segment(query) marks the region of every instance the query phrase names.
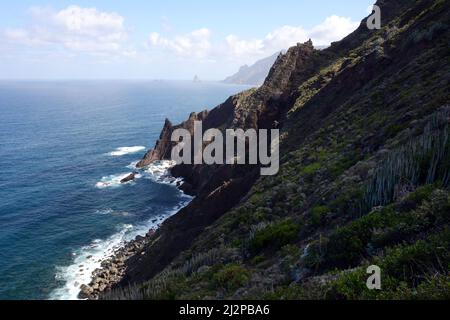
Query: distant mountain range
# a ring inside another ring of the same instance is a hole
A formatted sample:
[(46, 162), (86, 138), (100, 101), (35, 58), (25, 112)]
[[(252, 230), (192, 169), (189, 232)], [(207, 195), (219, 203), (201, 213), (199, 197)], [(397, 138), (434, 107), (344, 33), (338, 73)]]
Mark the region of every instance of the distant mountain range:
[(271, 56), (260, 60), (255, 63), (251, 66), (245, 65), (240, 68), (238, 72), (222, 81), (223, 83), (234, 84), (238, 84), (253, 85), (257, 86), (262, 85), (270, 70), (280, 53), (279, 51)]
[[(238, 84), (259, 86), (263, 84), (269, 72), (279, 55), (286, 51), (285, 50), (278, 52), (269, 57), (259, 60), (251, 66), (245, 65), (240, 68), (238, 72), (228, 77), (222, 81), (223, 83), (234, 84)], [(315, 46), (315, 49), (322, 50), (328, 46)]]

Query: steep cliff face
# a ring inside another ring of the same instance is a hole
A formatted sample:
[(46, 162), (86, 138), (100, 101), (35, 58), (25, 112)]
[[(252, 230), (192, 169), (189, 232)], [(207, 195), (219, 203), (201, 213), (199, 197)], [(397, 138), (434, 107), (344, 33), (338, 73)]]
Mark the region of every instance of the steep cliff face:
[[(203, 118), (212, 127), (268, 128), (279, 125), (282, 130), (280, 174), (272, 177), (259, 177), (257, 168), (241, 166), (178, 166), (172, 172), (185, 176), (199, 195), (190, 205), (163, 225), (148, 246), (128, 262), (127, 274), (117, 290), (106, 296), (125, 298), (132, 296), (142, 298), (202, 298), (349, 299), (449, 298), (449, 288), (450, 206), (450, 96), (450, 66), (448, 58), (450, 3), (439, 0), (397, 1), (379, 0), (383, 15), (382, 30), (367, 30), (364, 21), (354, 33), (323, 51), (313, 50), (311, 42), (296, 46), (278, 58), (262, 87), (232, 97)], [(373, 264), (381, 266), (386, 281), (382, 291), (371, 291), (366, 288), (366, 267)], [(132, 289), (121, 290), (130, 283), (139, 284)]]
[[(254, 165), (243, 166), (239, 165), (184, 165), (176, 165), (171, 171), (174, 176), (184, 178), (184, 183), (180, 188), (188, 193), (196, 195), (195, 199), (175, 216), (167, 221), (160, 229), (155, 236), (156, 241), (150, 243), (145, 249), (145, 255), (137, 255), (128, 261), (128, 268), (121, 285), (144, 281), (149, 279), (162, 270), (176, 256), (191, 245), (193, 240), (203, 231), (205, 227), (209, 226), (223, 214), (235, 206), (249, 190), (258, 177), (258, 167)], [(167, 120), (162, 132), (161, 136), (154, 149), (149, 151), (138, 166), (145, 166), (157, 160), (170, 159), (172, 144), (170, 137), (173, 131), (178, 128), (188, 129), (193, 135), (193, 122), (199, 120), (203, 121), (203, 130), (218, 128), (224, 130), (230, 128), (273, 128), (287, 108), (274, 108), (275, 102), (279, 102), (282, 95), (289, 95), (289, 81), (284, 79), (292, 77), (295, 72), (299, 73), (307, 58), (314, 53), (314, 49), (310, 41), (289, 50), (285, 55), (280, 55), (276, 64), (280, 70), (271, 70), (272, 75), (260, 88), (247, 91), (231, 97), (225, 102), (209, 112), (205, 111), (199, 114), (192, 113), (188, 120), (179, 125), (174, 126)]]

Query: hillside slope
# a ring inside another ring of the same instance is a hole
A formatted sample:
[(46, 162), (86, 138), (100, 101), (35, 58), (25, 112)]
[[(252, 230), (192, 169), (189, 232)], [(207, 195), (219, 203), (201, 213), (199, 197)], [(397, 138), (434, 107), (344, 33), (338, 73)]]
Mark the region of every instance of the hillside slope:
[[(450, 3), (442, 0), (378, 0), (383, 13), (383, 29), (367, 30), (364, 20), (358, 29), (346, 38), (321, 51), (314, 50), (311, 42), (293, 47), (277, 59), (263, 86), (232, 97), (221, 106), (200, 115), (207, 127), (282, 128), (280, 173), (272, 177), (259, 177), (257, 168), (237, 166), (176, 166), (172, 173), (185, 177), (189, 189), (197, 196), (192, 203), (162, 226), (141, 252), (128, 261), (126, 277), (113, 289), (102, 296), (111, 299), (227, 299), (259, 298), (276, 299), (383, 299), (450, 298), (450, 230), (448, 225), (450, 217), (450, 142), (449, 138), (450, 102), (449, 25)], [(375, 264), (382, 268), (383, 291), (369, 291), (366, 286), (366, 267)], [(142, 164), (168, 157), (166, 136), (172, 127), (166, 124), (162, 139)], [(189, 120), (180, 126), (189, 127), (189, 121), (200, 117), (193, 113)]]

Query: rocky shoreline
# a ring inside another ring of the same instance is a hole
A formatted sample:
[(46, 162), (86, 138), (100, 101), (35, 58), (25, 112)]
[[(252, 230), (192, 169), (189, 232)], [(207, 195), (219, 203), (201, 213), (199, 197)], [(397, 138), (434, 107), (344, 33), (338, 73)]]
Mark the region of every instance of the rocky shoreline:
[(151, 229), (145, 236), (138, 236), (133, 240), (128, 242), (122, 247), (116, 250), (112, 256), (101, 263), (101, 267), (93, 271), (92, 280), (88, 285), (84, 284), (80, 287), (80, 292), (78, 296), (79, 299), (90, 300), (97, 300), (102, 293), (109, 290), (121, 281), (125, 273), (126, 267), (126, 261), (133, 256), (146, 253), (142, 250), (151, 240), (156, 231), (155, 229)]

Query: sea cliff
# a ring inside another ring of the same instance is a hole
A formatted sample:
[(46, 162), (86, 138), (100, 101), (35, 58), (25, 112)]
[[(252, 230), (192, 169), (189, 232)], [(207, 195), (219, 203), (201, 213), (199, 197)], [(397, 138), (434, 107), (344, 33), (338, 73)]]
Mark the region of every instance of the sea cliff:
[[(167, 119), (156, 147), (149, 151), (138, 166), (146, 166), (157, 160), (168, 159), (173, 145), (169, 137), (175, 128), (192, 129), (193, 121), (201, 120), (204, 128), (281, 129), (281, 166), (279, 175), (260, 178), (258, 166), (224, 165), (178, 165), (171, 169), (172, 175), (184, 178), (183, 190), (195, 196), (192, 202), (142, 241), (135, 252), (125, 258), (120, 274), (110, 289), (90, 297), (106, 299), (144, 299), (177, 298), (191, 299), (260, 298), (285, 299), (357, 299), (414, 298), (422, 295), (435, 298), (449, 295), (449, 254), (450, 238), (449, 228), (450, 196), (449, 96), (450, 68), (448, 56), (450, 5), (447, 1), (432, 0), (408, 1), (379, 0), (377, 4), (382, 10), (382, 29), (369, 30), (364, 19), (358, 29), (347, 37), (324, 50), (315, 50), (311, 41), (293, 47), (278, 57), (262, 86), (233, 96), (213, 110), (191, 114), (188, 120), (175, 126)], [(362, 286), (366, 267), (371, 264), (381, 265), (389, 282), (383, 292), (369, 291)]]

